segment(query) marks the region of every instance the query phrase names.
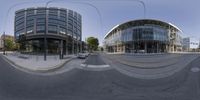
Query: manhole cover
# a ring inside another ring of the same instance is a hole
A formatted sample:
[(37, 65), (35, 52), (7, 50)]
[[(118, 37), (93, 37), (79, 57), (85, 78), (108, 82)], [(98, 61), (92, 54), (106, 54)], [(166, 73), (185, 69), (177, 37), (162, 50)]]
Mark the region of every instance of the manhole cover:
[(194, 72), (199, 72), (200, 70), (200, 68), (196, 67), (191, 68), (191, 71)]

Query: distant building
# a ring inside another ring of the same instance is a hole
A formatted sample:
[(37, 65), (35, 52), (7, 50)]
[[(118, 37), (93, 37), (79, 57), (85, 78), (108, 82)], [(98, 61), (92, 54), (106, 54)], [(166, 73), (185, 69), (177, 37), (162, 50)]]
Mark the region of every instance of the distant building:
[(105, 35), (104, 40), (104, 45), (105, 49), (107, 52), (130, 53), (160, 53), (177, 52), (182, 51), (182, 37), (181, 35), (182, 31), (176, 26), (170, 23), (157, 20), (149, 19), (140, 19), (138, 20), (134, 20), (123, 23), (118, 25), (114, 27)]
[(188, 52), (192, 52), (193, 50), (193, 52), (198, 51), (200, 45), (200, 41), (199, 40), (195, 38), (187, 37), (188, 38), (183, 38), (183, 50)]

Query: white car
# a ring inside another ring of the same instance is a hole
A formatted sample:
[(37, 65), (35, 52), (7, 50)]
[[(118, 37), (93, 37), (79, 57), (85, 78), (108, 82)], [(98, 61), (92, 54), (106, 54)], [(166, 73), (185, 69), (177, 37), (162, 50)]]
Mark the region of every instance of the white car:
[(84, 53), (87, 57), (91, 54), (89, 52), (86, 52)]
[(85, 59), (88, 55), (85, 53), (78, 53), (78, 56), (77, 57), (81, 59)]

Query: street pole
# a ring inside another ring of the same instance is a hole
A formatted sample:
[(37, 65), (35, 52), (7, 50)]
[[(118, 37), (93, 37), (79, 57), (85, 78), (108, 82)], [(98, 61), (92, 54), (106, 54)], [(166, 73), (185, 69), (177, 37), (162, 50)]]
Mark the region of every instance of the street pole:
[[(103, 30), (102, 17), (100, 12), (98, 8), (90, 3), (82, 2), (66, 1), (69, 2), (79, 4), (87, 5), (95, 9), (96, 10), (98, 15), (99, 15), (100, 22), (101, 26), (100, 24), (101, 28), (101, 32)], [(52, 2), (61, 1), (65, 1), (63, 0), (51, 0), (47, 2), (46, 3), (45, 9), (46, 8), (47, 10), (48, 5)], [(45, 50), (46, 48), (46, 35), (47, 31), (46, 30), (44, 38), (45, 44), (44, 42), (45, 46)], [(72, 40), (73, 44), (72, 47), (73, 45), (72, 50), (73, 55), (75, 51), (74, 50), (74, 39), (73, 42)], [(46, 58), (46, 52), (44, 55), (45, 57), (43, 58)], [(47, 30), (47, 26), (45, 26), (46, 28)], [(47, 23), (47, 18), (46, 21)], [(46, 25), (47, 25), (47, 24), (46, 23)], [(73, 37), (72, 36), (72, 38), (73, 38)], [(81, 38), (81, 40), (82, 40), (82, 39)], [(78, 42), (77, 41), (77, 43), (78, 43)], [(77, 49), (78, 49), (78, 48), (77, 47)], [(76, 51), (77, 53), (77, 50)]]
[[(142, 4), (143, 8), (144, 16), (144, 20), (146, 17), (146, 7), (145, 2), (144, 2), (141, 0), (123, 0), (126, 1), (134, 1), (139, 3)], [(103, 1), (108, 1), (106, 0), (100, 0)], [(112, 0), (115, 1), (120, 1), (118, 0)]]
[(3, 55), (5, 55), (5, 30), (4, 32), (3, 35), (4, 33), (3, 40)]
[(134, 0), (132, 1), (136, 1), (142, 4), (144, 13), (144, 20), (146, 17), (146, 7), (145, 3), (141, 0)]
[(47, 36), (46, 36), (48, 33), (48, 10), (47, 12), (48, 9), (47, 8), (49, 3), (53, 2), (52, 1), (48, 1), (47, 3), (46, 1), (45, 10), (45, 27), (44, 40), (44, 61), (48, 60), (47, 59)]
[(49, 4), (46, 4), (45, 9), (45, 27), (44, 40), (44, 61), (48, 60), (46, 59), (47, 57), (46, 58), (47, 54), (47, 42), (46, 35), (48, 32), (48, 28), (47, 15), (47, 5)]
[[(4, 22), (4, 29), (3, 27), (4, 31), (3, 32), (4, 36), (3, 43), (4, 41), (3, 46), (3, 55), (7, 54), (4, 52), (6, 52), (5, 47), (5, 40), (6, 32), (5, 34), (7, 24), (7, 20), (9, 12), (15, 7), (23, 4), (33, 3), (31, 2), (22, 2), (20, 3), (15, 4), (11, 6), (10, 6), (6, 14)], [(36, 1), (35, 3), (37, 3)]]

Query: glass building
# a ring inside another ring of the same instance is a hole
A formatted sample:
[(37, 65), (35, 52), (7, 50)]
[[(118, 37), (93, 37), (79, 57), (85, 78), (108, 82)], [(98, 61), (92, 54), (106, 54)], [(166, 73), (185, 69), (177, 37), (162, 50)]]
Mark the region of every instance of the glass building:
[(16, 43), (17, 41), (20, 45), (20, 49), (22, 52), (39, 53), (44, 53), (44, 41), (45, 31), (47, 34), (46, 33), (47, 45), (47, 53), (50, 54), (57, 54), (61, 52), (64, 54), (73, 54), (77, 53), (81, 51), (81, 47), (82, 27), (82, 18), (80, 14), (76, 12), (69, 9), (60, 8), (56, 8), (52, 7), (48, 8), (43, 7), (39, 7), (37, 8), (32, 8), (22, 9), (15, 12), (15, 23), (14, 28)]
[(107, 33), (104, 38), (104, 47), (107, 52), (129, 53), (160, 53), (177, 52), (182, 51), (182, 39), (181, 35), (182, 31), (177, 27), (173, 24), (157, 20), (149, 19), (141, 19), (139, 20), (135, 20), (126, 22), (116, 26)]

